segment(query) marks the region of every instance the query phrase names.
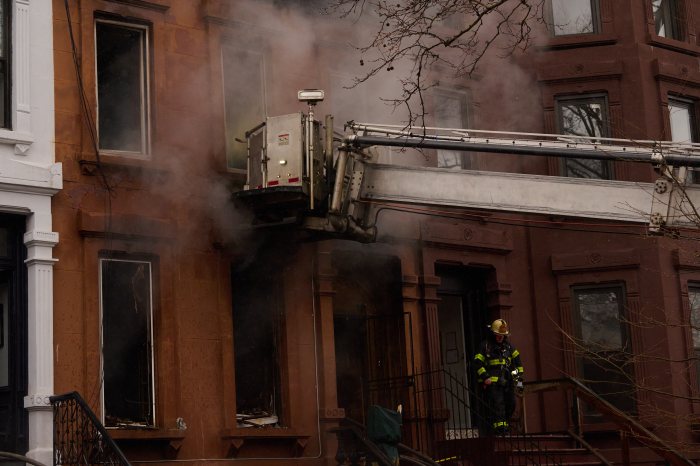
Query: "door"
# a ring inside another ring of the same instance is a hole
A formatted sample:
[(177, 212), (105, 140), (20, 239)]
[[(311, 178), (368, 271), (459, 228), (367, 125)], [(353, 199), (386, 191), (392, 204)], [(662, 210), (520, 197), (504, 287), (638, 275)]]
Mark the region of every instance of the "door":
[(489, 269), (436, 265), (436, 273), (441, 279), (441, 284), (438, 290), (438, 314), (443, 375), (444, 395), (444, 405), (450, 415), (445, 423), (445, 434), (447, 438), (459, 439), (477, 436), (478, 421), (482, 416), (479, 409), (478, 397), (480, 389), (471, 362), (486, 334), (485, 330), (489, 321), (488, 310), (486, 306), (486, 281)]
[(8, 451), (21, 454), (26, 453), (27, 447), (28, 417), (23, 405), (23, 400), (27, 393), (27, 335), (26, 312), (26, 276), (22, 262), (24, 257), (21, 237), (23, 218), (18, 218), (0, 215), (0, 451)]

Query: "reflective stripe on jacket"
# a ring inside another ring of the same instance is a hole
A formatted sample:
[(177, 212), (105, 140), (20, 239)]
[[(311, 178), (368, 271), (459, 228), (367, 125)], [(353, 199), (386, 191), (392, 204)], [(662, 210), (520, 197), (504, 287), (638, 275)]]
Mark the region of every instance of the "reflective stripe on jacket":
[(492, 383), (496, 383), (500, 381), (502, 377), (506, 377), (506, 382), (512, 379), (511, 371), (516, 370), (522, 378), (524, 371), (520, 357), (520, 352), (516, 349), (505, 339), (499, 344), (492, 340), (482, 342), (480, 350), (474, 357), (474, 365), (479, 383), (483, 383), (487, 377), (491, 379)]

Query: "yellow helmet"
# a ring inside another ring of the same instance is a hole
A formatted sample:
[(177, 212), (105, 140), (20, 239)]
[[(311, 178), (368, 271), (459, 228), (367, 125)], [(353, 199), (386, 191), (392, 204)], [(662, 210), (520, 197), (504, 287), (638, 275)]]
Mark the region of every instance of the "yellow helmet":
[(506, 321), (502, 319), (495, 319), (491, 325), (491, 329), (494, 334), (506, 336), (510, 334), (508, 327), (508, 325)]

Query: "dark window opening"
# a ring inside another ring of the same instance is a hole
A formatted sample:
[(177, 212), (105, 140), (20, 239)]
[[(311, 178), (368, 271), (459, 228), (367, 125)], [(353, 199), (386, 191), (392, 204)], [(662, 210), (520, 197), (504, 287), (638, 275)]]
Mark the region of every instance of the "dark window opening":
[(560, 36), (578, 34), (588, 34), (597, 33), (599, 29), (598, 8), (598, 4), (597, 0), (550, 0), (549, 4), (550, 14), (550, 26), (554, 36)]
[(684, 40), (683, 16), (682, 11), (682, 0), (652, 0), (652, 8), (656, 34), (661, 37), (678, 40)]
[(237, 419), (239, 427), (247, 427), (267, 425), (285, 425), (282, 386), (282, 371), (285, 340), (283, 279), (285, 271), (284, 263), (263, 253), (256, 258), (253, 264), (233, 271), (233, 314)]
[(0, 127), (7, 128), (11, 128), (12, 124), (11, 117), (11, 57), (10, 53), (11, 21), (10, 8), (11, 2), (8, 0), (0, 0)]
[[(566, 135), (589, 137), (591, 142), (595, 141), (599, 138), (609, 136), (609, 123), (606, 98), (602, 96), (593, 96), (585, 98), (561, 98), (557, 100), (558, 133)], [(610, 179), (612, 175), (608, 161), (571, 158), (564, 158), (562, 163), (564, 176), (583, 178)]]
[[(592, 390), (619, 409), (629, 414), (634, 414), (636, 409), (634, 382), (633, 354), (628, 324), (626, 320), (624, 286), (620, 285), (585, 287), (574, 287), (572, 291), (574, 300), (576, 336), (576, 355), (579, 362), (580, 377)], [(592, 416), (596, 414), (588, 408), (587, 415)]]
[(100, 268), (102, 327), (102, 359), (104, 410), (104, 424), (108, 427), (133, 426), (153, 426), (155, 413), (152, 336), (152, 273), (151, 262), (145, 261), (114, 259), (100, 259)]
[(99, 146), (100, 150), (124, 152), (128, 154), (146, 155), (148, 151), (148, 27), (139, 25), (127, 24), (99, 19), (96, 23), (96, 57)]

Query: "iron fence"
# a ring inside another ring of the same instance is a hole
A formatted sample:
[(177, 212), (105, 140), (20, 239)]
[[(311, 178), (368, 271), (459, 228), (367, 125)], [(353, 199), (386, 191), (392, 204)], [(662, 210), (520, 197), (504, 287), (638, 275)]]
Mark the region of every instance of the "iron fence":
[(128, 460), (110, 437), (102, 424), (77, 392), (72, 392), (67, 394), (50, 397), (53, 406), (54, 418), (54, 446), (53, 451), (54, 465), (111, 465), (130, 466)]

